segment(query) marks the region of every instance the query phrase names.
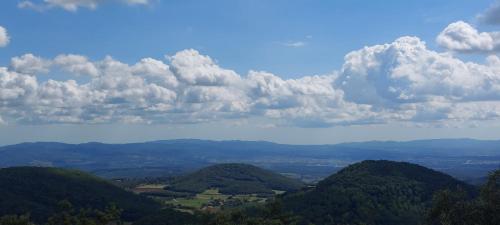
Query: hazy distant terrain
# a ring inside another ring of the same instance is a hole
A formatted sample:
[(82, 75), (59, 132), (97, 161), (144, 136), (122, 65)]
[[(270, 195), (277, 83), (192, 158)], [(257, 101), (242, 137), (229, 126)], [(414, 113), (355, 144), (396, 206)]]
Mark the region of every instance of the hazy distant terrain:
[(500, 162), (500, 141), (486, 141), (467, 139), (450, 139), (424, 140), (404, 142), (370, 142), (348, 143), (332, 145), (291, 145), (254, 141), (214, 141), (186, 139), (126, 144), (107, 144), (99, 143), (69, 144), (49, 142), (25, 143), (0, 147), (0, 167), (5, 167), (26, 165), (33, 166), (49, 166), (82, 169), (107, 178), (126, 177), (151, 177), (177, 175), (192, 171), (208, 165), (220, 163), (248, 163), (279, 172), (306, 181), (317, 181), (350, 164), (369, 159), (382, 159), (412, 162), (445, 172), (464, 180), (479, 182), (492, 170), (499, 168)]

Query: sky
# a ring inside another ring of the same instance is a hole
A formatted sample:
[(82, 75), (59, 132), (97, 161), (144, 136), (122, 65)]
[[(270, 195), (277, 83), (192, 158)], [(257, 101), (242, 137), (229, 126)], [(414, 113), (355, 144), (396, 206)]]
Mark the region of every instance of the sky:
[(500, 2), (492, 0), (462, 1), (458, 0), (380, 1), (345, 0), (341, 1), (311, 0), (218, 0), (211, 1), (177, 0), (0, 0), (0, 145), (31, 141), (57, 141), (75, 143), (94, 141), (118, 143), (180, 138), (262, 140), (296, 144), (320, 144), (372, 140), (407, 140), (437, 138), (457, 138), (500, 139)]

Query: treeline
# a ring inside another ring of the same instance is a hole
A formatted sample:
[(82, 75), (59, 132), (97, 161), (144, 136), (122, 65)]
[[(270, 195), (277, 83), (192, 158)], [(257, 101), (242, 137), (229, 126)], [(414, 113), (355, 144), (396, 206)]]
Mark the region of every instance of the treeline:
[[(118, 208), (113, 204), (108, 206), (103, 210), (88, 208), (75, 209), (69, 201), (65, 200), (58, 203), (58, 212), (49, 217), (47, 221), (42, 224), (47, 225), (119, 225), (123, 224), (121, 217), (122, 215), (122, 210)], [(0, 217), (0, 225), (36, 225), (31, 219), (29, 213), (24, 215), (8, 215)]]
[(487, 183), (483, 185), (479, 196), (475, 198), (469, 198), (466, 192), (463, 190), (454, 191), (446, 190), (438, 192), (434, 197), (433, 205), (428, 214), (427, 223), (430, 225), (496, 225), (500, 224), (500, 170), (497, 170), (489, 176)]
[[(285, 225), (298, 224), (298, 217), (291, 214), (283, 212), (280, 202), (273, 202), (269, 204), (249, 209), (241, 209), (222, 211), (214, 214), (199, 212), (192, 214), (180, 212), (172, 209), (163, 209), (132, 223), (135, 225)], [(113, 205), (108, 206), (103, 210), (99, 210), (88, 208), (76, 210), (70, 202), (65, 200), (59, 203), (59, 211), (48, 218), (45, 223), (36, 223), (31, 220), (29, 214), (23, 215), (7, 215), (0, 217), (0, 225), (102, 225), (117, 225), (130, 224), (124, 222), (121, 218), (122, 210)]]

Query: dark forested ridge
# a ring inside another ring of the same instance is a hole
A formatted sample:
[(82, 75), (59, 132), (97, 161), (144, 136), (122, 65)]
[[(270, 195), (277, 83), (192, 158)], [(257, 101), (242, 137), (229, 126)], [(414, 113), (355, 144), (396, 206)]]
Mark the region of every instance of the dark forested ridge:
[(73, 205), (76, 209), (85, 208), (90, 208), (103, 210), (111, 204), (117, 204), (115, 205), (123, 210), (123, 218), (127, 220), (135, 220), (157, 209), (160, 205), (150, 199), (131, 193), (113, 185), (104, 180), (80, 171), (53, 168), (31, 167), (16, 167), (0, 169), (0, 215), (15, 214), (24, 214), (29, 213), (34, 221), (44, 221), (50, 216), (57, 212), (61, 201), (67, 201)]
[(198, 193), (214, 188), (219, 189), (219, 192), (225, 194), (246, 194), (259, 193), (272, 194), (273, 190), (288, 191), (298, 190), (305, 185), (301, 182), (255, 166), (244, 164), (230, 163), (228, 164), (219, 164), (207, 167), (181, 177), (175, 180), (170, 184), (169, 189), (176, 191)]
[(418, 165), (402, 162), (382, 161), (373, 161), (372, 160), (354, 164), (345, 168), (320, 182), (315, 188), (285, 195), (283, 199), (284, 207), (303, 217), (306, 221), (318, 224), (378, 224), (382, 225), (399, 224), (420, 224), (425, 217), (426, 210), (430, 206), (434, 192), (441, 190), (463, 188), (471, 197), (475, 192), (475, 188), (448, 175)]
[[(100, 225), (121, 224), (124, 220), (139, 225), (321, 225), (389, 225), (395, 224), (460, 225), (464, 224), (487, 225), (496, 225), (500, 220), (500, 171), (492, 172), (484, 185), (479, 187), (469, 185), (443, 173), (411, 163), (380, 160), (369, 160), (351, 165), (328, 177), (313, 187), (303, 187), (300, 183), (253, 166), (238, 164), (224, 164), (212, 166), (178, 179), (186, 188), (191, 186), (197, 190), (215, 188), (222, 190), (226, 187), (231, 191), (247, 192), (251, 187), (257, 190), (264, 188), (288, 190), (285, 194), (275, 196), (264, 203), (245, 205), (238, 207), (222, 207), (216, 211), (208, 211), (198, 210), (187, 212), (172, 208), (167, 204), (137, 195), (119, 188), (100, 178), (79, 171), (55, 168), (21, 167), (0, 169), (0, 225), (32, 225), (31, 221), (44, 225), (79, 224)], [(290, 186), (290, 190), (284, 186), (265, 186), (270, 183)], [(61, 211), (61, 205), (66, 207)]]

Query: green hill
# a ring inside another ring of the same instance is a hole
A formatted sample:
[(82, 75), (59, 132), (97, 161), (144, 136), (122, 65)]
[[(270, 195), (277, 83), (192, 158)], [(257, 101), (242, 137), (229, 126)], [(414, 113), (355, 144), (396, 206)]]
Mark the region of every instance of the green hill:
[(241, 194), (262, 193), (271, 194), (275, 190), (288, 191), (300, 189), (304, 185), (301, 182), (255, 166), (244, 164), (219, 164), (204, 168), (195, 172), (179, 178), (173, 181), (169, 186), (169, 190), (184, 192), (199, 193), (204, 191), (207, 189), (217, 188), (221, 194)]
[(460, 186), (470, 194), (475, 192), (474, 188), (445, 174), (417, 165), (408, 163), (387, 161), (364, 161), (349, 166), (320, 182), (315, 188), (285, 195), (282, 200), (285, 208), (303, 217), (305, 223), (324, 224), (378, 224), (382, 225), (401, 224), (420, 224), (432, 201), (433, 194), (439, 190), (446, 189), (456, 189)]
[(83, 172), (72, 170), (53, 168), (29, 167), (14, 167), (8, 168), (0, 169), (0, 215), (30, 213), (33, 220), (40, 222), (44, 221), (58, 210), (58, 203), (64, 200), (69, 201), (76, 209), (88, 207), (101, 210), (111, 204), (115, 204), (120, 208), (124, 210), (122, 216), (124, 220), (131, 221), (135, 220), (158, 209), (159, 205), (152, 200), (132, 193), (124, 190), (111, 184), (106, 181)]

